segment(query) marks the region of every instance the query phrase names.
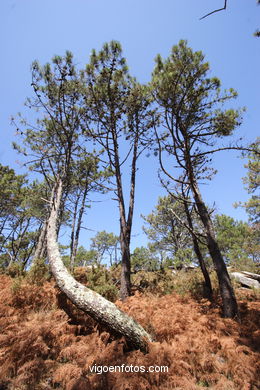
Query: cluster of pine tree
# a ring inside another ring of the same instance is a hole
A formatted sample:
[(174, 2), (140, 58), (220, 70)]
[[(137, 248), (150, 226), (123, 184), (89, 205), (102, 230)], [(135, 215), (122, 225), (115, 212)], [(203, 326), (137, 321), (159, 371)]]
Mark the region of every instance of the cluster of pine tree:
[[(223, 109), (224, 104), (236, 98), (237, 94), (233, 89), (222, 91), (220, 80), (209, 75), (210, 69), (201, 52), (194, 52), (183, 40), (173, 47), (169, 57), (164, 60), (158, 55), (150, 82), (145, 85), (139, 83), (130, 75), (119, 43), (114, 41), (104, 45), (100, 52), (93, 51), (88, 65), (83, 69), (77, 70), (70, 51), (63, 57), (57, 56), (43, 67), (35, 61), (32, 65), (32, 86), (34, 94), (26, 103), (31, 112), (30, 121), (21, 116), (19, 121), (12, 119), (21, 138), (20, 145), (14, 144), (15, 149), (24, 156), (31, 175), (16, 175), (13, 169), (1, 165), (0, 193), (1, 205), (0, 231), (1, 267), (8, 270), (17, 268), (23, 271), (40, 261), (48, 262), (58, 286), (74, 304), (117, 334), (123, 334), (132, 346), (145, 350), (151, 337), (147, 332), (100, 295), (76, 281), (70, 273), (77, 265), (100, 264), (105, 254), (112, 263), (121, 263), (120, 295), (122, 300), (131, 295), (131, 273), (143, 267), (157, 269), (172, 260), (176, 265), (196, 261), (201, 268), (209, 297), (213, 292), (208, 269), (210, 264), (216, 270), (223, 307), (223, 316), (233, 318), (238, 315), (237, 303), (226, 265), (256, 264), (257, 260), (257, 227), (259, 223), (259, 197), (255, 195), (259, 184), (259, 140), (247, 147), (238, 144), (223, 146), (223, 139), (230, 137), (241, 122), (242, 110)], [(249, 161), (247, 183), (253, 198), (244, 205), (250, 214), (249, 223), (237, 222), (225, 215), (214, 216), (200, 192), (200, 183), (210, 180), (215, 173), (210, 160), (216, 152), (232, 150), (243, 150)], [(145, 229), (151, 241), (150, 248), (137, 248), (131, 256), (130, 249), (139, 156), (145, 151), (158, 157), (161, 183), (168, 195), (160, 199), (155, 211), (145, 218)], [(118, 203), (119, 215), (119, 237), (104, 231), (93, 237), (90, 251), (78, 246), (83, 216), (89, 203), (90, 194), (112, 191)], [(62, 226), (69, 226), (71, 230), (69, 254), (61, 256), (58, 238)], [(128, 195), (125, 190), (122, 175), (124, 163), (130, 166)]]

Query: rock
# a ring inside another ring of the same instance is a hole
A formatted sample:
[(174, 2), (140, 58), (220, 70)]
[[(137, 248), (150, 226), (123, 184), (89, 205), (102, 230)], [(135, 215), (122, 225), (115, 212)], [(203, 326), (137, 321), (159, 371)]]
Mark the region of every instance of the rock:
[(251, 277), (253, 276), (246, 276), (246, 274), (256, 275), (258, 277), (260, 276), (258, 275), (245, 272), (231, 272), (231, 274), (230, 275), (234, 277), (237, 281), (241, 283), (242, 286), (245, 286), (251, 288), (260, 288), (260, 284), (259, 281), (254, 278)]
[(240, 272), (245, 275), (245, 276), (250, 278), (253, 279), (254, 279), (260, 282), (260, 275), (258, 274), (253, 273), (244, 271)]

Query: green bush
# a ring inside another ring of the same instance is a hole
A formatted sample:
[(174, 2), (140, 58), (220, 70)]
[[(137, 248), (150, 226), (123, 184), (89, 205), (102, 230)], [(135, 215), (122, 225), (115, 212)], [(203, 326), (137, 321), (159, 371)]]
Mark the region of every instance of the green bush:
[(11, 285), (11, 290), (13, 295), (16, 295), (20, 291), (22, 287), (22, 283), (24, 279), (22, 276), (16, 276), (18, 277), (14, 277), (14, 278)]
[(42, 285), (45, 283), (43, 282), (50, 280), (51, 276), (50, 270), (49, 269), (49, 265), (46, 264), (44, 259), (39, 258), (34, 261), (34, 263), (30, 269), (27, 273), (26, 278), (31, 284)]
[(107, 299), (113, 302), (118, 298), (118, 289), (115, 285), (113, 279), (113, 274), (103, 266), (92, 266), (91, 269), (81, 267), (74, 270), (74, 277), (80, 282), (86, 284), (87, 287), (98, 293)]
[(15, 262), (8, 266), (10, 267), (5, 268), (5, 274), (13, 278), (20, 277), (24, 276), (25, 274), (25, 273), (23, 269), (23, 265), (21, 263)]

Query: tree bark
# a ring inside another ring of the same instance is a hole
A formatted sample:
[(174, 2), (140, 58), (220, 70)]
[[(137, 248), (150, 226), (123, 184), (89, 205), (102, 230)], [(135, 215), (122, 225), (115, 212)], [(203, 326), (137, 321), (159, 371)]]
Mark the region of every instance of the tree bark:
[(123, 300), (130, 296), (131, 294), (131, 270), (130, 253), (129, 244), (127, 239), (126, 238), (120, 238), (121, 244), (122, 261), (121, 266), (121, 277), (120, 292), (120, 296), (122, 300)]
[(205, 264), (204, 259), (200, 250), (198, 242), (196, 237), (194, 235), (193, 237), (193, 242), (194, 250), (199, 262), (200, 266), (204, 279), (205, 293), (206, 297), (210, 300), (212, 300), (213, 296), (213, 292), (210, 277), (208, 271)]
[(234, 292), (228, 272), (217, 242), (215, 238), (214, 228), (208, 211), (206, 206), (202, 199), (199, 189), (197, 185), (193, 179), (191, 186), (194, 198), (199, 215), (205, 229), (206, 236), (207, 240), (207, 246), (211, 257), (213, 261), (218, 278), (223, 305), (223, 316), (227, 318), (233, 318), (238, 316), (238, 307)]
[[(196, 233), (192, 233), (192, 238), (194, 251), (198, 259), (201, 270), (204, 277), (205, 293), (208, 299), (212, 300), (213, 293), (212, 288), (210, 277), (204, 261), (204, 259), (201, 252), (197, 238), (195, 234)], [(191, 231), (193, 231), (193, 224), (190, 212), (188, 207), (187, 202), (184, 202), (184, 205), (187, 219), (189, 227), (190, 227)]]
[(62, 194), (62, 180), (59, 180), (57, 187), (56, 193), (49, 219), (47, 233), (47, 242), (48, 256), (52, 273), (60, 290), (65, 293), (69, 300), (99, 323), (105, 326), (111, 332), (125, 337), (128, 344), (135, 349), (139, 349), (145, 353), (148, 349), (148, 342), (152, 341), (151, 337), (142, 327), (120, 310), (112, 303), (108, 301), (100, 295), (78, 282), (70, 275), (63, 263), (59, 251), (57, 237), (57, 228), (56, 228)]
[(197, 209), (198, 214), (204, 227), (206, 238), (207, 247), (211, 257), (217, 274), (223, 306), (223, 316), (227, 318), (234, 318), (239, 316), (237, 302), (228, 272), (223, 258), (215, 237), (214, 227), (210, 217), (210, 215), (201, 195), (194, 172), (190, 152), (190, 143), (186, 131), (183, 131), (183, 136), (185, 140), (185, 151), (184, 153), (185, 157), (186, 173)]
[(37, 260), (37, 259), (42, 258), (42, 256), (44, 253), (46, 245), (46, 241), (47, 225), (48, 225), (47, 220), (45, 220), (42, 226), (35, 251), (32, 262), (31, 261), (31, 266), (33, 266)]
[[(130, 296), (131, 292), (131, 271), (130, 248), (131, 234), (133, 218), (135, 199), (136, 170), (136, 166), (138, 155), (139, 129), (137, 125), (135, 133), (133, 148), (133, 152), (131, 168), (131, 183), (129, 203), (127, 221), (125, 221), (125, 229), (122, 230), (124, 238), (122, 248), (122, 263), (121, 282), (121, 286), (120, 291), (121, 299), (125, 299), (126, 297)], [(138, 123), (138, 117), (137, 120)]]
[[(73, 214), (72, 225), (71, 233), (70, 252), (70, 270), (73, 271), (74, 267), (74, 263), (76, 254), (74, 249), (75, 247), (75, 232), (77, 215), (77, 211), (78, 207), (79, 197), (77, 197), (75, 202)], [(75, 253), (75, 257), (74, 255)]]
[[(84, 191), (80, 207), (79, 212), (76, 229), (74, 224), (73, 235), (73, 242), (71, 254), (70, 264), (71, 270), (73, 270), (77, 253), (78, 246), (82, 220), (84, 212), (86, 199), (88, 192), (89, 187), (87, 182), (85, 189), (84, 190)], [(74, 232), (74, 228), (75, 230), (75, 235)], [(76, 219), (75, 222), (76, 224)]]
[[(118, 201), (119, 205), (120, 223), (120, 243), (122, 259), (121, 280), (120, 292), (120, 296), (122, 300), (126, 299), (127, 297), (131, 295), (131, 274), (130, 251), (130, 243), (131, 225), (128, 224), (133, 222), (126, 218), (125, 203), (124, 198), (122, 180), (121, 168), (119, 157), (118, 147), (118, 143), (115, 129), (113, 128), (112, 134), (113, 138), (114, 158), (113, 165), (115, 169), (116, 176), (117, 192)], [(132, 187), (131, 186), (130, 198), (132, 191)]]

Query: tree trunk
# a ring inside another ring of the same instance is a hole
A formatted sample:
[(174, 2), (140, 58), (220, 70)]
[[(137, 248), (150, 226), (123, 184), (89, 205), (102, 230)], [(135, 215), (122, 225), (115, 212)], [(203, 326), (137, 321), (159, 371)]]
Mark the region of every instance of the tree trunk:
[[(74, 263), (76, 254), (74, 250), (75, 246), (75, 231), (77, 215), (77, 211), (79, 199), (79, 197), (77, 197), (74, 207), (72, 223), (71, 235), (70, 250), (70, 270), (73, 271), (74, 267)], [(75, 257), (74, 255), (75, 253)]]
[(193, 242), (194, 250), (199, 262), (202, 273), (204, 277), (205, 294), (208, 299), (211, 300), (212, 300), (213, 296), (213, 292), (210, 277), (208, 271), (205, 264), (204, 259), (200, 250), (198, 242), (196, 237), (194, 235), (193, 240)]
[(54, 188), (52, 188), (50, 196), (50, 199), (48, 203), (48, 210), (46, 218), (43, 223), (38, 240), (33, 259), (31, 263), (31, 267), (34, 265), (37, 259), (42, 259), (46, 257), (47, 255), (47, 233), (48, 221), (50, 213), (51, 204), (53, 203), (54, 195)]
[(57, 230), (56, 226), (58, 217), (62, 194), (62, 181), (59, 180), (56, 193), (49, 220), (47, 232), (47, 240), (48, 256), (52, 273), (61, 291), (65, 293), (69, 300), (73, 303), (80, 309), (89, 315), (99, 323), (105, 326), (111, 332), (125, 337), (129, 345), (144, 352), (148, 351), (148, 342), (152, 340), (151, 336), (138, 324), (131, 318), (121, 311), (112, 303), (108, 301), (100, 295), (76, 281), (69, 273), (63, 263), (60, 255), (57, 240)]
[(199, 190), (197, 185), (194, 180), (192, 184), (192, 189), (194, 198), (200, 218), (204, 226), (207, 240), (207, 246), (211, 257), (213, 261), (218, 278), (223, 305), (223, 313), (224, 317), (229, 318), (233, 318), (238, 316), (238, 308), (237, 303), (234, 292), (228, 272), (217, 242), (215, 238), (214, 228), (208, 211), (206, 206), (203, 201)]
[[(194, 251), (197, 257), (202, 273), (204, 277), (205, 294), (208, 299), (212, 300), (213, 293), (212, 288), (210, 277), (204, 261), (204, 259), (201, 252), (197, 238), (195, 234), (196, 233), (192, 233), (192, 238)], [(193, 224), (191, 215), (187, 202), (184, 202), (184, 205), (189, 227), (190, 227), (191, 231), (193, 231)]]
[(194, 200), (197, 208), (198, 214), (201, 220), (205, 230), (207, 246), (217, 274), (223, 306), (223, 316), (227, 318), (234, 318), (239, 316), (237, 302), (228, 272), (223, 258), (217, 242), (215, 236), (214, 228), (207, 208), (202, 198), (193, 169), (193, 165), (192, 165), (188, 140), (186, 138), (186, 151), (185, 155), (186, 165), (186, 170)]
[(130, 249), (131, 233), (132, 227), (135, 197), (136, 168), (137, 156), (138, 151), (139, 131), (137, 127), (134, 140), (132, 161), (131, 168), (131, 183), (127, 221), (124, 220), (124, 224), (123, 229), (121, 229), (123, 240), (121, 238), (122, 258), (121, 285), (120, 292), (121, 299), (123, 300), (131, 295), (131, 270)]
[(123, 300), (130, 296), (131, 294), (131, 270), (130, 255), (129, 244), (125, 243), (125, 239), (121, 239), (121, 249), (122, 255), (121, 276), (120, 297)]
[(120, 243), (122, 259), (121, 260), (122, 267), (121, 272), (121, 279), (120, 296), (122, 300), (126, 299), (127, 297), (131, 295), (131, 274), (130, 251), (130, 238), (128, 222), (126, 219), (125, 205), (123, 192), (122, 181), (119, 159), (116, 140), (115, 143), (116, 143), (115, 150), (116, 150), (115, 157), (115, 162), (114, 164), (116, 172), (117, 190), (118, 201), (119, 205), (120, 221)]
[(37, 260), (38, 259), (43, 257), (41, 256), (45, 253), (44, 252), (46, 246), (46, 242), (47, 224), (48, 226), (47, 220), (45, 220), (41, 228), (40, 234), (38, 240), (34, 255), (33, 259), (31, 263), (31, 266), (33, 266)]
[(70, 264), (71, 270), (73, 270), (77, 253), (78, 246), (82, 220), (84, 212), (86, 199), (88, 192), (88, 183), (87, 183), (84, 191), (80, 208), (78, 217), (76, 229), (75, 234), (73, 237), (73, 244), (72, 248)]

